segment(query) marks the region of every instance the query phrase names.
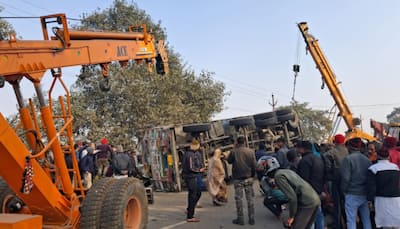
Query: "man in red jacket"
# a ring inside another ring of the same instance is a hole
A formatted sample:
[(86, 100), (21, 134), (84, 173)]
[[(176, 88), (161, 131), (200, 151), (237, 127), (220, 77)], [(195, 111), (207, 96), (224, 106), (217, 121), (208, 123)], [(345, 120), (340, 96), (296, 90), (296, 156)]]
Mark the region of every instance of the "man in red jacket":
[(400, 147), (397, 147), (398, 140), (396, 138), (392, 137), (386, 137), (383, 144), (384, 146), (385, 147), (389, 149), (389, 161), (395, 164), (400, 168)]

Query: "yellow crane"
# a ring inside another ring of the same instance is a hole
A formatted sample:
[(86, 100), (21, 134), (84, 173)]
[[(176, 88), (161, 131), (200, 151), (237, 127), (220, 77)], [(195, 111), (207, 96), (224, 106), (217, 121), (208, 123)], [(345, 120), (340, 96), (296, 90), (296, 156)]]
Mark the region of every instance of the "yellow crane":
[(348, 129), (346, 132), (346, 139), (358, 137), (370, 141), (376, 140), (374, 137), (363, 131), (356, 126), (360, 124), (360, 120), (358, 118), (354, 118), (350, 109), (343, 94), (340, 89), (334, 73), (325, 56), (318, 43), (318, 40), (313, 37), (309, 32), (308, 26), (306, 22), (298, 23), (298, 27), (302, 35), (307, 46), (307, 50), (310, 52), (313, 59), (317, 67), (321, 74), (322, 78), (324, 82), (327, 86), (339, 110), (339, 114), (344, 120)]

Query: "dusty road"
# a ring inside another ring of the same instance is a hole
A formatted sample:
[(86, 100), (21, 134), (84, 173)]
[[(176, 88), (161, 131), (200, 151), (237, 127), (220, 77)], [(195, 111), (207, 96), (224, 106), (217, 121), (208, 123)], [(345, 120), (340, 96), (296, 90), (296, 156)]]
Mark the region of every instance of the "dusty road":
[(229, 201), (226, 206), (216, 207), (212, 205), (211, 199), (207, 192), (203, 192), (199, 202), (202, 207), (196, 209), (196, 217), (200, 218), (201, 222), (195, 223), (186, 223), (185, 216), (187, 193), (186, 191), (179, 193), (155, 193), (155, 204), (149, 206), (149, 223), (147, 228), (152, 229), (170, 229), (174, 228), (179, 229), (189, 228), (197, 229), (246, 228), (260, 229), (259, 228), (279, 229), (283, 228), (281, 223), (264, 207), (262, 203), (263, 199), (258, 188), (258, 182), (255, 182), (254, 188), (255, 192), (255, 208), (256, 213), (254, 226), (248, 225), (247, 212), (245, 209), (245, 226), (241, 226), (232, 224), (232, 219), (236, 218), (236, 211), (233, 193), (233, 185), (229, 185), (228, 189), (229, 193)]

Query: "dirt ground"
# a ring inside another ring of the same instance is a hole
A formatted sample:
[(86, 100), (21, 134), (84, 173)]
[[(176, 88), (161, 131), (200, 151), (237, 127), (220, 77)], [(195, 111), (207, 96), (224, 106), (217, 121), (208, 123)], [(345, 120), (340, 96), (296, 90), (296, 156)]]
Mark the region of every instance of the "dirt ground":
[[(251, 225), (247, 224), (248, 218), (246, 216), (245, 220), (246, 225), (242, 226), (232, 224), (232, 220), (236, 217), (236, 210), (234, 198), (234, 192), (233, 185), (228, 186), (229, 201), (228, 201), (227, 205), (218, 207), (214, 206), (208, 192), (203, 192), (199, 202), (200, 208), (196, 208), (196, 217), (200, 218), (201, 221), (197, 223), (187, 223), (185, 220), (185, 212), (187, 200), (187, 192), (185, 191), (178, 193), (167, 193), (155, 192), (155, 202), (153, 205), (149, 205), (149, 218), (148, 229), (171, 229), (173, 228), (182, 229), (186, 228), (201, 229), (241, 228), (262, 228), (277, 229), (283, 228), (282, 224), (263, 204), (263, 197), (260, 192), (258, 186), (258, 182), (255, 182), (254, 186), (255, 194), (255, 225)], [(245, 209), (245, 217), (247, 214), (247, 209)], [(283, 214), (287, 214), (286, 210)]]

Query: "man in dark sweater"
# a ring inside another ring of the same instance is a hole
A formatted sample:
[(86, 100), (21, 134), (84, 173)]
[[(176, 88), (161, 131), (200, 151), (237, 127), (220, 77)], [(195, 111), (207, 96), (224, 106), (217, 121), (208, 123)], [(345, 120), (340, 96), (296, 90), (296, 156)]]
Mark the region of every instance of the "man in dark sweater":
[(248, 205), (249, 224), (254, 226), (254, 212), (255, 214), (254, 201), (253, 178), (255, 175), (256, 166), (256, 162), (255, 155), (253, 150), (249, 148), (244, 146), (245, 141), (244, 137), (240, 136), (237, 140), (237, 144), (235, 148), (231, 151), (228, 157), (228, 163), (232, 164), (232, 176), (234, 184), (235, 192), (235, 197), (237, 212), (237, 218), (232, 221), (235, 224), (244, 225), (243, 204), (243, 190), (245, 193)]
[(202, 156), (200, 150), (200, 143), (194, 138), (190, 146), (190, 150), (185, 153), (182, 163), (183, 177), (188, 189), (188, 197), (187, 218), (187, 222), (199, 222), (200, 220), (194, 217), (195, 207), (197, 203), (201, 196), (201, 191), (198, 185), (197, 180), (198, 175), (204, 172), (204, 165), (202, 160)]
[[(311, 185), (318, 195), (321, 195), (325, 183), (324, 178), (324, 164), (321, 158), (313, 154), (312, 150), (313, 144), (309, 141), (301, 141), (296, 145), (298, 152), (303, 156), (298, 165), (297, 173), (306, 181)], [(325, 227), (324, 221), (324, 217), (321, 206), (319, 206), (317, 212), (315, 226), (316, 229), (324, 229)]]
[(281, 137), (278, 139), (277, 139), (275, 143), (276, 151), (273, 155), (278, 161), (280, 164), (281, 168), (283, 168), (285, 169), (289, 167), (289, 163), (287, 159), (286, 155), (289, 150), (286, 145), (285, 142), (285, 138)]
[(101, 140), (101, 144), (96, 147), (96, 151), (98, 151), (96, 154), (96, 159), (97, 175), (100, 177), (102, 177), (106, 176), (109, 166), (109, 162), (111, 158), (112, 150), (111, 146), (108, 143), (107, 139), (105, 138), (104, 138)]
[(134, 170), (134, 163), (130, 156), (126, 153), (123, 151), (123, 147), (120, 145), (118, 145), (117, 148), (116, 153), (113, 158), (112, 160), (112, 164), (114, 171), (114, 175), (118, 177), (127, 177), (129, 174), (129, 172)]
[(344, 215), (344, 196), (340, 187), (340, 169), (343, 159), (349, 154), (346, 146), (345, 145), (345, 136), (341, 134), (334, 135), (333, 143), (335, 144), (334, 148), (330, 150), (324, 155), (325, 159), (325, 175), (327, 180), (332, 182), (331, 185), (331, 193), (334, 205), (334, 221), (336, 229), (341, 229), (345, 226), (342, 223), (342, 215)]
[(347, 229), (356, 229), (357, 212), (359, 212), (364, 229), (371, 229), (370, 214), (367, 198), (367, 180), (368, 168), (370, 167), (371, 163), (367, 157), (360, 152), (363, 144), (361, 138), (352, 138), (346, 142), (350, 154), (343, 159), (341, 166), (341, 188), (345, 196), (345, 208), (347, 223)]
[(265, 168), (267, 176), (271, 178), (274, 178), (277, 185), (281, 191), (285, 194), (288, 199), (289, 207), (289, 218), (285, 224), (287, 226), (293, 229), (301, 229), (310, 228), (314, 223), (317, 210), (320, 205), (320, 200), (318, 195), (310, 185), (305, 181), (301, 177), (291, 170), (287, 169), (280, 169), (280, 165), (276, 158), (271, 158), (266, 161)]

